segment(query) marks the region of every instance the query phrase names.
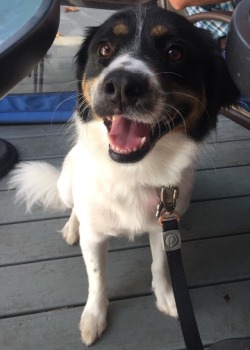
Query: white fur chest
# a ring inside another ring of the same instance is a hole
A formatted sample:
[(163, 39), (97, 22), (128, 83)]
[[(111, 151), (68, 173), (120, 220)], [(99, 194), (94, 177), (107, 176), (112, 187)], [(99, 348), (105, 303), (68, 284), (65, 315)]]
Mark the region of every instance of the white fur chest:
[(131, 235), (142, 233), (158, 224), (155, 215), (155, 211), (159, 199), (154, 187), (138, 183), (133, 175), (125, 166), (122, 172), (118, 172), (107, 164), (101, 167), (92, 160), (89, 159), (88, 166), (86, 170), (84, 163), (76, 165), (73, 181), (73, 197), (75, 209), (81, 222), (89, 222), (89, 224), (95, 231), (99, 232), (103, 231), (110, 235), (126, 234)]
[(130, 236), (148, 231), (153, 231), (159, 229), (155, 213), (159, 199), (157, 193), (157, 189), (162, 186), (172, 184), (179, 186), (182, 194), (178, 203), (179, 211), (183, 212), (186, 208), (192, 184), (193, 166), (197, 151), (197, 147), (195, 143), (179, 135), (166, 135), (161, 138), (149, 154), (140, 162), (133, 164), (119, 164), (110, 159), (108, 152), (108, 139), (103, 127), (95, 123), (88, 123), (87, 129), (83, 130), (74, 151), (74, 168), (72, 185), (74, 206), (80, 222), (85, 222), (88, 227), (97, 232), (115, 235), (126, 233)]

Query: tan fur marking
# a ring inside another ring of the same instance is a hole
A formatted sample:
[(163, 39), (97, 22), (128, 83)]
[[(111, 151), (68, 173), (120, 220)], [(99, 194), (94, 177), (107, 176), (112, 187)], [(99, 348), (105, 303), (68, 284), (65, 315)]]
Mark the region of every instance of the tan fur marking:
[(166, 34), (167, 32), (168, 31), (166, 26), (164, 25), (157, 25), (155, 26), (151, 29), (151, 30), (150, 34), (155, 37), (162, 36)]
[(83, 96), (86, 102), (91, 106), (91, 99), (90, 95), (92, 86), (94, 85), (95, 79), (87, 80), (86, 79), (84, 75), (82, 82), (82, 88)]
[(192, 111), (188, 117), (186, 123), (187, 121), (187, 128), (193, 128), (193, 125), (200, 119), (204, 112), (206, 108), (207, 101), (206, 99), (205, 90), (203, 89), (201, 96), (197, 96), (197, 100), (194, 103), (193, 109)]
[(124, 35), (128, 34), (128, 28), (125, 24), (121, 23), (117, 24), (113, 27), (113, 33), (116, 35)]
[(193, 107), (191, 112), (188, 116), (185, 122), (185, 126), (183, 122), (172, 131), (175, 132), (181, 132), (179, 131), (185, 132), (189, 130), (192, 130), (197, 122), (202, 116), (206, 109), (206, 102), (207, 104), (206, 98), (205, 91), (203, 88), (202, 94), (199, 96), (194, 96), (192, 92), (190, 92), (186, 91), (185, 94), (189, 95), (194, 97), (193, 102)]
[[(83, 76), (82, 85), (82, 90), (84, 99), (86, 102), (90, 107), (92, 110), (91, 95), (91, 90), (93, 86), (94, 85), (95, 85), (98, 78), (94, 78), (89, 80), (86, 80), (85, 76)], [(103, 122), (103, 119), (97, 115), (97, 114), (92, 111), (92, 116), (96, 119)]]

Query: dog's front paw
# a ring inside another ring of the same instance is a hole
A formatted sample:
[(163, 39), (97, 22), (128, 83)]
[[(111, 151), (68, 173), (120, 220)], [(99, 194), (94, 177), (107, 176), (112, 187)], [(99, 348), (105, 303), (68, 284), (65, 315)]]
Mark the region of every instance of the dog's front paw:
[(61, 232), (64, 239), (69, 245), (73, 245), (77, 243), (78, 243), (79, 239), (79, 225), (78, 225), (74, 223), (74, 224), (69, 220), (65, 225), (62, 230)]
[(82, 341), (88, 346), (92, 345), (99, 338), (106, 328), (107, 324), (106, 317), (106, 313), (104, 314), (101, 313), (97, 314), (92, 313), (91, 311), (85, 308), (82, 315), (79, 327), (81, 334)]
[(173, 317), (177, 319), (178, 318), (178, 314), (175, 301), (174, 295), (172, 290), (173, 289), (161, 287), (163, 288), (156, 288), (154, 291), (156, 296), (157, 302), (156, 300), (156, 305), (159, 310), (160, 311), (169, 316)]
[(161, 302), (157, 300), (156, 305), (159, 311), (160, 311), (167, 315), (175, 318), (178, 319), (178, 314), (175, 302), (167, 300), (165, 302)]

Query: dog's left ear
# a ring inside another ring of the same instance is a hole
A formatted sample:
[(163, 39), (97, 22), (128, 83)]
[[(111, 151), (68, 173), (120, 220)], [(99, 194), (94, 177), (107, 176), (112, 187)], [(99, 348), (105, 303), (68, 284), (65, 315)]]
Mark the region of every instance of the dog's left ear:
[(232, 105), (237, 103), (240, 93), (238, 89), (234, 83), (230, 75), (224, 58), (223, 57), (216, 41), (210, 37), (207, 37), (207, 48), (208, 56), (206, 60), (205, 75), (205, 87), (206, 91), (207, 101), (209, 111), (213, 116), (213, 111), (217, 111), (222, 107), (228, 107)]
[(145, 6), (158, 6), (158, 0), (149, 0), (149, 1), (143, 4)]
[(211, 80), (214, 81), (212, 89), (214, 93), (213, 92), (214, 97), (218, 96), (217, 97), (218, 104), (222, 107), (228, 107), (236, 103), (240, 93), (238, 89), (232, 79), (230, 75), (224, 58), (220, 55), (216, 54), (211, 56), (211, 68), (210, 73), (211, 71), (210, 80), (208, 77), (208, 83), (211, 84)]

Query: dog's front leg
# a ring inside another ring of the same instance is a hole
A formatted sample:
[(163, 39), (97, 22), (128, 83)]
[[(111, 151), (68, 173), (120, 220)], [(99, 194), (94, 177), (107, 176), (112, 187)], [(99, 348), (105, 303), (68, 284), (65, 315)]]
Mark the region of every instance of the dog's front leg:
[(105, 275), (105, 264), (107, 252), (108, 242), (107, 238), (100, 240), (100, 236), (96, 237), (94, 234), (94, 239), (81, 230), (80, 226), (80, 243), (87, 271), (89, 284), (88, 299), (82, 315), (79, 327), (81, 332), (81, 336), (84, 343), (89, 346), (97, 340), (106, 328), (106, 320), (108, 303), (106, 286)]
[(72, 245), (78, 243), (79, 239), (79, 222), (77, 216), (76, 216), (74, 208), (73, 208), (69, 219), (65, 225), (64, 226), (61, 232), (64, 239), (67, 243), (67, 244)]
[(174, 297), (170, 278), (167, 260), (165, 252), (163, 251), (160, 232), (149, 233), (150, 244), (152, 255), (152, 263), (151, 267), (152, 273), (152, 286), (154, 290), (157, 300), (156, 304), (158, 309), (162, 312), (170, 316), (177, 318), (178, 316)]

